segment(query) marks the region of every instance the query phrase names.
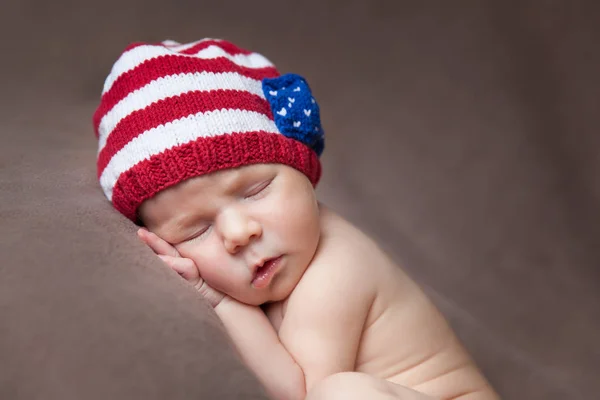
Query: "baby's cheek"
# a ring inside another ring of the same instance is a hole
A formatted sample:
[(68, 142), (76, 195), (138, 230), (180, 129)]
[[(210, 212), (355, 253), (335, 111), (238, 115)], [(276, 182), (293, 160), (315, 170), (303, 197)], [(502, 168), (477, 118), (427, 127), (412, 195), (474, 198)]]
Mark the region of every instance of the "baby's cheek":
[(278, 227), (277, 231), (280, 239), (288, 245), (290, 249), (297, 251), (313, 251), (317, 244), (320, 231), (317, 218), (313, 209), (301, 203), (292, 203), (290, 204), (296, 206), (295, 210), (289, 210), (281, 215), (276, 223)]
[(302, 185), (291, 185), (283, 191), (277, 196), (274, 196), (273, 203), (270, 205), (272, 210), (285, 220), (296, 220), (294, 219), (304, 220), (309, 217), (312, 217), (317, 209), (316, 197), (312, 191), (312, 187), (306, 188)]
[(218, 257), (217, 239), (213, 232), (211, 232), (210, 236), (204, 239), (195, 239), (182, 245), (178, 250), (182, 256), (193, 260), (200, 269), (202, 265), (210, 264), (212, 261)]
[(217, 290), (228, 293), (228, 284), (230, 280), (227, 276), (226, 269), (217, 265), (211, 264), (202, 264), (198, 267), (201, 276), (207, 284)]
[(285, 213), (285, 217), (293, 227), (308, 234), (313, 234), (314, 226), (318, 221), (318, 206), (316, 200), (311, 196), (305, 193), (300, 193), (295, 196), (291, 196), (290, 200), (287, 203), (287, 209)]
[(231, 286), (231, 282), (230, 269), (226, 259), (213, 250), (215, 249), (208, 250), (200, 256), (197, 256), (195, 262), (198, 267), (200, 274), (207, 284), (215, 289), (229, 294), (229, 286)]

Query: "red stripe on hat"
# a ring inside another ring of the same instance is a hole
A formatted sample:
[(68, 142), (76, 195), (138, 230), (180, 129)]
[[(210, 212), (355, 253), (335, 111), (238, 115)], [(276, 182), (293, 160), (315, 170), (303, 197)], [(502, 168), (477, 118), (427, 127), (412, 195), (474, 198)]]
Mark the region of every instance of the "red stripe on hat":
[(158, 126), (195, 114), (216, 110), (227, 109), (236, 109), (257, 112), (265, 115), (273, 121), (273, 116), (268, 101), (249, 92), (233, 90), (217, 90), (213, 91), (198, 91), (188, 92), (178, 96), (173, 96), (154, 103), (143, 109), (134, 111), (121, 120), (109, 135), (105, 146), (101, 151), (98, 157), (98, 177), (100, 177), (113, 156), (132, 140), (144, 132)]
[(223, 49), (224, 51), (233, 56), (240, 54), (248, 55), (253, 53), (252, 52), (238, 47), (232, 43), (225, 41), (211, 40), (199, 42), (198, 44), (178, 53), (191, 55), (196, 53), (210, 46), (215, 45)]
[(99, 125), (102, 118), (107, 113), (120, 101), (132, 92), (161, 77), (185, 73), (206, 72), (222, 73), (227, 72), (235, 72), (247, 77), (258, 80), (280, 76), (275, 67), (251, 68), (240, 66), (224, 57), (220, 57), (213, 59), (201, 59), (188, 56), (167, 55), (151, 59), (126, 72), (117, 78), (109, 91), (102, 96), (100, 104), (93, 117), (94, 128), (97, 138)]
[(166, 150), (139, 163), (127, 171), (120, 175), (114, 187), (112, 200), (115, 208), (133, 221), (137, 223), (137, 210), (143, 201), (163, 190), (192, 177), (203, 175), (220, 170), (239, 167), (246, 165), (264, 163), (280, 163), (294, 168), (305, 174), (315, 187), (321, 177), (321, 164), (315, 152), (300, 142), (278, 134), (268, 133), (260, 131), (247, 133), (225, 135), (206, 138), (200, 138), (195, 141)]

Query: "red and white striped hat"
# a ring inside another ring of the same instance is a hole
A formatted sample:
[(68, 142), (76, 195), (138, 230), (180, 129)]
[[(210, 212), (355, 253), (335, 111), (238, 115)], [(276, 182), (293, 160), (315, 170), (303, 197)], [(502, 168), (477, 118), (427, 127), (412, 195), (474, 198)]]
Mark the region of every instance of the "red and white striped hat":
[[(274, 65), (262, 55), (242, 49), (224, 40), (204, 39), (188, 44), (166, 41), (156, 44), (136, 43), (128, 46), (116, 62), (105, 82), (100, 103), (93, 117), (94, 128), (99, 141), (97, 166), (100, 183), (105, 194), (117, 210), (136, 223), (137, 210), (143, 201), (161, 191), (186, 179), (224, 169), (259, 163), (282, 163), (302, 171), (315, 186), (321, 176), (321, 166), (318, 157), (324, 145), (317, 106), (305, 81), (296, 75), (280, 76)], [(307, 92), (297, 103), (294, 96)]]

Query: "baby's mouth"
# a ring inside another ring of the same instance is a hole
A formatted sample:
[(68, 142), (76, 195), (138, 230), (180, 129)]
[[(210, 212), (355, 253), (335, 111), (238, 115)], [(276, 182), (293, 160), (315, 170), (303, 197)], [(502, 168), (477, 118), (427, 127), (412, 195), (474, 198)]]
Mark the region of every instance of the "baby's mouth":
[(256, 270), (253, 278), (251, 282), (254, 287), (259, 288), (266, 287), (270, 282), (280, 263), (282, 256), (279, 257), (268, 259), (260, 266)]

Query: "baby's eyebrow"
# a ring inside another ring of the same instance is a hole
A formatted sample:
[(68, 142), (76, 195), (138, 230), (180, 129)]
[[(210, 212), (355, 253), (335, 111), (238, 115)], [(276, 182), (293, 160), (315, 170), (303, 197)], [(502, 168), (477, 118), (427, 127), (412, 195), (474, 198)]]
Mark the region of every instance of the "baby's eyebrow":
[(242, 173), (238, 173), (227, 182), (223, 186), (225, 195), (230, 195), (237, 194), (244, 189), (249, 186), (253, 184), (260, 178), (260, 174), (256, 172), (251, 173), (247, 172)]

